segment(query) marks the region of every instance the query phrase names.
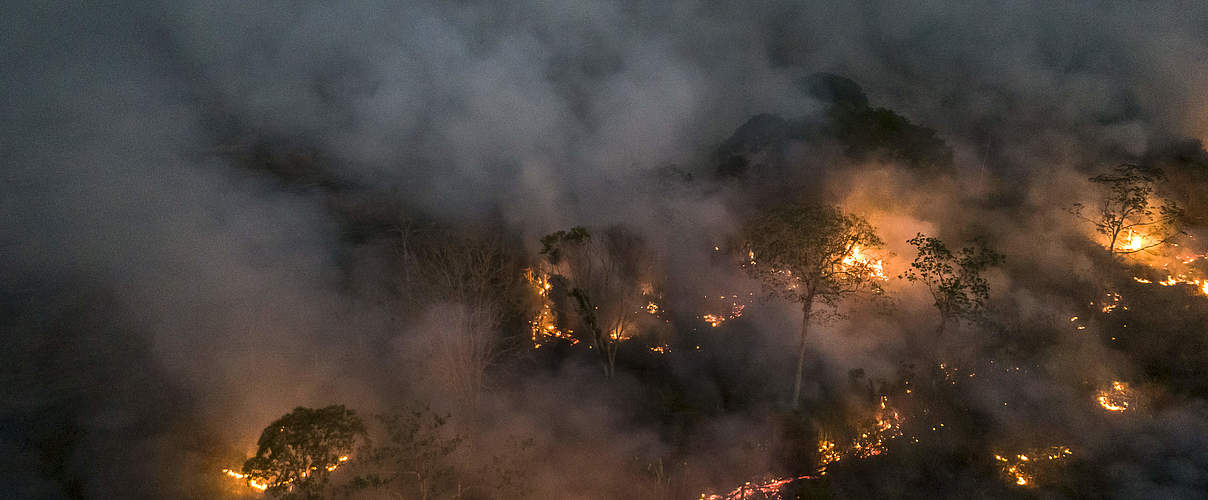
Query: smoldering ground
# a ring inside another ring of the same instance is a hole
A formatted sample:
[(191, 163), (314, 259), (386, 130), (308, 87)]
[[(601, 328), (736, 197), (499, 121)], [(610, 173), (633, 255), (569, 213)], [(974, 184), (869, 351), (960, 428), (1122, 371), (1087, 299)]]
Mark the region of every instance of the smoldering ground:
[[(1131, 271), (1107, 260), (1064, 207), (1087, 196), (1085, 178), (1121, 161), (1155, 161), (1180, 178), (1189, 210), (1202, 209), (1203, 152), (1208, 8), (1193, 2), (1142, 6), (1088, 2), (932, 2), (906, 10), (872, 2), (724, 6), (688, 2), (494, 3), (126, 3), (119, 5), (9, 5), (3, 18), (0, 222), (5, 348), (2, 446), (8, 459), (5, 490), (28, 498), (211, 497), (242, 491), (216, 472), (245, 457), (263, 425), (297, 405), (346, 404), (365, 413), (427, 405), (454, 412), (424, 355), (452, 306), (409, 288), (406, 235), (489, 235), (525, 265), (536, 260), (540, 236), (575, 225), (628, 227), (645, 240), (671, 325), (672, 355), (656, 357), (634, 344), (615, 380), (603, 381), (592, 353), (535, 354), (521, 341), (492, 365), (473, 429), (481, 455), (509, 453), (511, 436), (536, 438), (527, 459), (535, 498), (672, 498), (809, 466), (773, 444), (791, 373), (796, 307), (748, 298), (759, 290), (721, 250), (752, 210), (805, 196), (869, 216), (886, 240), (890, 275), (900, 273), (913, 255), (904, 240), (921, 231), (955, 242), (983, 236), (1009, 258), (992, 277), (995, 326), (967, 327), (952, 341), (929, 340), (933, 312), (923, 292), (896, 281), (888, 285), (897, 305), (848, 303), (846, 318), (816, 329), (805, 405), (818, 419), (846, 402), (853, 381), (894, 380), (907, 364), (918, 374), (939, 359), (980, 371), (975, 382), (944, 400), (977, 423), (910, 452), (832, 472), (837, 495), (1022, 496), (951, 449), (1056, 443), (1076, 444), (1078, 461), (1047, 496), (1190, 497), (1203, 490), (1208, 461), (1198, 430), (1205, 425), (1198, 338), (1206, 305), (1178, 290), (1131, 285)], [(1146, 412), (1107, 421), (1089, 398), (1093, 385), (1115, 378), (1134, 379), (1155, 401)], [(1106, 285), (1130, 300), (1132, 337), (1106, 320), (1081, 336), (1068, 325)], [(746, 294), (744, 316), (712, 329), (700, 320), (701, 296)], [(504, 313), (488, 335), (527, 339), (526, 316)], [(867, 488), (851, 478), (880, 471), (900, 487)], [(859, 87), (822, 85), (811, 74), (843, 74)], [(990, 361), (1019, 369), (992, 373)]]

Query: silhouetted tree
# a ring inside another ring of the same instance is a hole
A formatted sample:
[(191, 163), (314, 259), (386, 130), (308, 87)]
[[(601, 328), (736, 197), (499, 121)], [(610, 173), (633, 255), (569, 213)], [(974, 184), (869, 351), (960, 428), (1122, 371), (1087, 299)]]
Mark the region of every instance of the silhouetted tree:
[(1164, 198), (1152, 200), (1155, 184), (1164, 179), (1163, 171), (1130, 164), (1123, 164), (1115, 167), (1111, 173), (1099, 175), (1088, 179), (1096, 184), (1100, 199), (1091, 214), (1086, 213), (1088, 208), (1081, 203), (1074, 204), (1069, 211), (1077, 217), (1094, 225), (1095, 230), (1106, 237), (1105, 247), (1113, 255), (1134, 253), (1151, 249), (1171, 242), (1181, 234), (1180, 226), (1184, 210), (1174, 201)]
[(260, 435), (256, 454), (244, 463), (242, 470), (248, 481), (265, 485), (267, 494), (292, 498), (319, 498), (331, 472), (348, 458), (353, 451), (358, 439), (366, 435), (366, 428), (355, 412), (339, 404), (319, 409), (299, 407), (269, 424)]
[(856, 292), (882, 293), (880, 262), (861, 257), (860, 252), (883, 245), (872, 226), (862, 217), (845, 213), (837, 207), (812, 204), (796, 203), (778, 207), (760, 214), (746, 223), (742, 235), (742, 247), (748, 258), (742, 266), (751, 276), (760, 280), (770, 295), (801, 304), (803, 314), (797, 364), (791, 403), (794, 409), (798, 407), (802, 381), (806, 342), (810, 322), (816, 313), (814, 306), (818, 302), (833, 308), (846, 297)]
[(438, 381), (452, 398), (472, 411), (485, 388), (487, 371), (511, 346), (499, 332), (507, 313), (520, 307), (512, 301), (521, 296), (522, 275), (520, 260), (508, 252), (499, 239), (466, 237), (442, 231), (430, 233), (420, 241), (412, 241), (400, 248), (407, 280), (405, 287), (411, 303), (422, 305), (428, 315), (440, 317), (438, 331), (429, 332), (419, 350), (423, 353), (425, 364), (439, 375)]
[(908, 270), (899, 277), (927, 286), (941, 319), (936, 330), (937, 336), (942, 336), (947, 324), (954, 320), (974, 320), (982, 313), (989, 296), (989, 284), (981, 274), (989, 268), (1003, 263), (1004, 257), (991, 249), (981, 240), (975, 240), (972, 246), (964, 247), (957, 254), (953, 254), (940, 239), (919, 234), (906, 242), (918, 249), (916, 257)]

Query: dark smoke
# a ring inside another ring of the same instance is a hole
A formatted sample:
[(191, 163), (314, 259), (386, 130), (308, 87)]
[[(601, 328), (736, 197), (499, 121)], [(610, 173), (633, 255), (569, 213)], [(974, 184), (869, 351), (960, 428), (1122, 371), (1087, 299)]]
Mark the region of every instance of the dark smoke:
[[(1022, 494), (967, 457), (998, 447), (1070, 443), (1077, 457), (1042, 497), (1195, 498), (1208, 488), (1206, 299), (1133, 282), (1131, 270), (1106, 258), (1064, 208), (1087, 197), (1085, 178), (1126, 160), (1162, 167), (1194, 222), (1190, 234), (1207, 235), (1208, 156), (1201, 141), (1208, 133), (1208, 5), (1194, 1), (1139, 5), (1092, 2), (928, 2), (908, 8), (877, 2), (530, 2), (125, 2), (117, 4), (10, 2), (0, 19), (0, 163), (0, 325), (4, 334), (0, 444), (6, 472), (0, 487), (16, 498), (219, 498), (244, 494), (216, 472), (243, 459), (264, 425), (296, 406), (347, 405), (368, 414), (408, 405), (465, 412), (432, 384), (428, 341), (463, 304), (426, 303), (401, 256), (412, 241), (492, 241), (520, 266), (536, 261), (540, 236), (576, 225), (629, 228), (649, 247), (653, 279), (661, 283), (679, 353), (652, 358), (642, 345), (626, 346), (617, 380), (603, 381), (593, 356), (568, 348), (539, 354), (514, 344), (490, 373), (474, 429), (483, 456), (508, 452), (512, 435), (535, 438), (529, 463), (534, 498), (695, 498), (705, 489), (729, 489), (761, 472), (801, 472), (812, 453), (784, 445), (837, 418), (864, 387), (928, 374), (934, 359), (976, 368), (979, 378), (953, 393), (938, 393), (936, 411), (966, 425), (945, 438), (835, 470), (824, 486), (837, 497), (1012, 497)], [(743, 317), (713, 330), (698, 319), (701, 296), (758, 291), (720, 250), (752, 210), (801, 197), (842, 205), (877, 224), (898, 271), (914, 256), (904, 241), (921, 231), (956, 242), (982, 236), (1009, 258), (994, 275), (991, 323), (964, 328), (953, 342), (930, 339), (934, 312), (922, 291), (894, 282), (894, 305), (849, 303), (847, 318), (815, 329), (806, 388), (808, 426), (783, 416), (799, 309), (774, 301), (751, 301)], [(1128, 378), (1149, 398), (1145, 410), (1115, 420), (1095, 409), (1088, 396), (1098, 384)], [(1126, 323), (1093, 324), (1093, 334), (1071, 337), (1067, 317), (1088, 316), (1107, 285), (1132, 300)], [(522, 303), (501, 311), (497, 333), (514, 341), (528, 338)], [(666, 484), (651, 479), (653, 463), (672, 471)]]

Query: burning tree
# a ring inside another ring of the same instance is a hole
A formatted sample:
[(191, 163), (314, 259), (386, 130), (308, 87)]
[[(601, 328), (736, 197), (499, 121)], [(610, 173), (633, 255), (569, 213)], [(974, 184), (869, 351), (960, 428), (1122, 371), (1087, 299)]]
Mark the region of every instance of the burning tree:
[(644, 246), (636, 235), (617, 226), (605, 231), (600, 238), (593, 238), (586, 228), (576, 226), (567, 231), (557, 231), (542, 238), (542, 253), (550, 265), (563, 267), (566, 273), (560, 277), (567, 281), (574, 307), (584, 330), (590, 335), (591, 347), (601, 353), (605, 375), (611, 378), (615, 372), (616, 357), (621, 343), (633, 335), (638, 318), (646, 304), (640, 283), (641, 267), (646, 260)]
[(339, 404), (319, 409), (299, 407), (268, 425), (259, 437), (257, 453), (244, 463), (241, 474), (228, 474), (247, 480), (249, 484), (274, 496), (285, 495), (292, 498), (318, 498), (329, 478), (329, 474), (349, 459), (358, 439), (366, 435), (366, 428), (355, 412)]
[(901, 277), (915, 283), (921, 283), (926, 286), (940, 315), (940, 321), (936, 330), (937, 336), (942, 336), (948, 322), (961, 319), (974, 320), (981, 314), (989, 297), (989, 284), (981, 274), (991, 266), (1000, 265), (1004, 262), (1004, 257), (988, 247), (984, 241), (976, 240), (972, 246), (962, 248), (957, 254), (952, 253), (941, 240), (919, 233), (907, 242), (917, 249), (917, 255), (910, 267)]
[(819, 302), (833, 309), (847, 296), (861, 292), (877, 294), (884, 293), (880, 284), (885, 278), (881, 261), (862, 254), (866, 249), (880, 247), (883, 243), (872, 226), (862, 217), (845, 213), (837, 207), (798, 203), (778, 207), (760, 214), (745, 225), (742, 236), (747, 258), (742, 267), (753, 277), (760, 280), (770, 295), (801, 304), (803, 315), (791, 406), (796, 409), (799, 403), (807, 336), (810, 321), (817, 314), (813, 307)]
[(1097, 206), (1087, 215), (1087, 207), (1080, 203), (1073, 204), (1071, 213), (1094, 226), (1096, 231), (1107, 238), (1106, 247), (1112, 255), (1130, 254), (1152, 249), (1171, 242), (1182, 233), (1179, 227), (1183, 217), (1183, 210), (1174, 200), (1160, 197), (1159, 203), (1152, 202), (1155, 184), (1165, 178), (1161, 170), (1132, 164), (1122, 164), (1115, 167), (1112, 172), (1091, 177), (1090, 181), (1098, 185), (1100, 199)]

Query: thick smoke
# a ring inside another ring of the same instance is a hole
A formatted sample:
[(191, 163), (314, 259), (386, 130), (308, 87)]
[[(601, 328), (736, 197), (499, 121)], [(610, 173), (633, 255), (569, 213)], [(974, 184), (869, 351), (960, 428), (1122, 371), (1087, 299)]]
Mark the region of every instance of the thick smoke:
[[(631, 227), (649, 246), (679, 328), (688, 332), (698, 296), (759, 291), (720, 251), (753, 207), (802, 196), (845, 206), (879, 226), (896, 275), (914, 255), (904, 241), (922, 231), (956, 242), (983, 236), (1009, 258), (992, 277), (996, 313), (1015, 322), (968, 330), (956, 344), (927, 341), (934, 312), (922, 291), (894, 283), (895, 306), (850, 304), (847, 318), (816, 329), (807, 399), (837, 401), (852, 369), (865, 369), (869, 379), (893, 379), (903, 360), (944, 359), (973, 366), (1013, 356), (1002, 337), (1034, 339), (1020, 361), (1033, 374), (1002, 380), (988, 373), (967, 403), (1008, 441), (1035, 432), (1085, 443), (1086, 464), (1108, 467), (1075, 486), (1091, 495), (1193, 497), (1208, 483), (1208, 449), (1199, 437), (1208, 424), (1202, 400), (1176, 390), (1153, 416), (1087, 428), (1084, 394), (1070, 388), (1153, 372), (1092, 337), (1052, 339), (1052, 332), (1099, 295), (1102, 260), (1064, 207), (1087, 198), (1085, 178), (1116, 162), (1171, 157), (1180, 146), (1202, 159), (1208, 104), (1208, 7), (1199, 2), (1105, 6), (1097, 2), (929, 2), (906, 11), (876, 2), (772, 3), (724, 6), (706, 2), (255, 2), (146, 2), (111, 5), (9, 5), (0, 19), (0, 108), (2, 317), (5, 339), (0, 450), (9, 460), (3, 489), (28, 498), (214, 497), (236, 491), (214, 472), (244, 457), (263, 425), (294, 407), (343, 403), (369, 414), (420, 400), (442, 411), (467, 411), (424, 377), (448, 375), (422, 361), (465, 305), (422, 301), (408, 286), (397, 240), (414, 221), (487, 233), (535, 258), (539, 236), (574, 225)], [(500, 351), (522, 360), (491, 376), (477, 410), (494, 416), (477, 426), (482, 449), (506, 454), (511, 436), (533, 436), (533, 497), (624, 498), (635, 490), (656, 499), (739, 482), (751, 471), (777, 469), (779, 459), (743, 444), (768, 440), (767, 422), (786, 390), (797, 308), (755, 300), (725, 341), (698, 332), (703, 355), (647, 369), (688, 387), (652, 387), (625, 373), (606, 384), (588, 361), (549, 368), (510, 344)], [(840, 100), (855, 97), (917, 125), (910, 140), (942, 165), (919, 165), (909, 156), (855, 155), (851, 135), (823, 130)], [(633, 485), (679, 439), (658, 409), (629, 407), (663, 390), (694, 395), (681, 405), (712, 413), (670, 417), (693, 421), (692, 445), (666, 486)], [(841, 97), (819, 91), (815, 73), (839, 74), (863, 87)], [(485, 331), (524, 330), (524, 318), (502, 317)], [(745, 171), (727, 177), (726, 153), (740, 150)], [(952, 496), (963, 495), (968, 469), (955, 467)], [(459, 335), (482, 335), (469, 320), (454, 323)]]

